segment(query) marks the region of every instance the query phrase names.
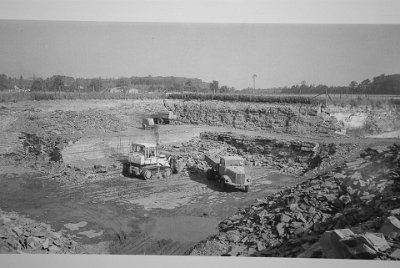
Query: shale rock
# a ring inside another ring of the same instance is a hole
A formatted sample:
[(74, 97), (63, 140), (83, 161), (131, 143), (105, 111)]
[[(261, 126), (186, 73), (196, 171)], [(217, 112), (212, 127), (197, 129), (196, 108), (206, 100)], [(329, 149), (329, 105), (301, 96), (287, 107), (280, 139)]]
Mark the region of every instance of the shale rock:
[[(366, 150), (354, 161), (338, 166), (332, 171), (313, 178), (256, 201), (253, 205), (241, 210), (236, 214), (226, 220), (221, 222), (219, 226), (219, 234), (195, 246), (189, 253), (197, 256), (207, 251), (207, 243), (212, 241), (214, 248), (219, 248), (221, 255), (229, 253), (228, 248), (241, 249), (246, 246), (241, 252), (234, 251), (236, 255), (251, 256), (306, 257), (376, 259), (396, 259), (400, 246), (399, 217), (400, 205), (399, 190), (396, 183), (397, 177), (400, 172), (400, 146), (395, 145), (388, 147), (383, 147), (378, 149), (370, 148)], [(221, 240), (228, 232), (236, 234), (240, 239)]]
[(0, 210), (0, 217), (4, 220), (0, 224), (0, 253), (39, 253), (43, 254), (58, 253), (64, 254), (75, 253), (79, 253), (76, 242), (71, 239), (68, 235), (52, 230), (50, 226), (46, 224), (37, 222), (19, 215), (19, 214), (12, 212), (7, 212)]

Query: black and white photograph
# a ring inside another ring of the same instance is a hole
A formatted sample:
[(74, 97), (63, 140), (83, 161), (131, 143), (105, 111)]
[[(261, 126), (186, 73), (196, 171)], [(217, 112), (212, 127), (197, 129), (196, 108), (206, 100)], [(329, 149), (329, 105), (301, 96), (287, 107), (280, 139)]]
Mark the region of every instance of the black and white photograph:
[(0, 2), (0, 264), (3, 257), (15, 259), (33, 256), (45, 259), (48, 254), (62, 259), (66, 256), (128, 256), (127, 264), (134, 264), (136, 257), (155, 260), (160, 256), (174, 256), (174, 263), (183, 261), (192, 266), (203, 260), (227, 261), (244, 265), (254, 259), (265, 268), (271, 260), (279, 260), (279, 266), (289, 266), (305, 259), (318, 260), (318, 265), (352, 265), (342, 260), (363, 260), (363, 265), (396, 265), (400, 258), (400, 5), (393, 1), (338, 1), (294, 0), (274, 1), (143, 1), (7, 0)]

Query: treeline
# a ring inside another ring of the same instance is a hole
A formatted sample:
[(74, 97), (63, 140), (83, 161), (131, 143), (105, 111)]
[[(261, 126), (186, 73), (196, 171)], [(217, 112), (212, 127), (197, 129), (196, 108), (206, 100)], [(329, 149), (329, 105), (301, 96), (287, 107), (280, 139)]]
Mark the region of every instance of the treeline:
[(56, 100), (61, 99), (74, 100), (81, 99), (85, 100), (96, 99), (141, 99), (139, 100), (148, 99), (162, 99), (166, 97), (166, 94), (162, 93), (144, 93), (132, 94), (100, 92), (50, 92), (10, 92), (4, 91), (0, 93), (0, 102), (10, 102), (25, 101), (34, 100), (38, 101), (43, 100)]
[(210, 83), (195, 78), (150, 76), (144, 77), (96, 78), (76, 78), (59, 75), (55, 75), (46, 79), (38, 78), (33, 78), (27, 79), (22, 77), (16, 78), (1, 74), (0, 77), (0, 91), (7, 91), (18, 90), (38, 92), (48, 91), (69, 92), (100, 92), (104, 93), (109, 92), (114, 88), (125, 91), (132, 89), (136, 92), (143, 93), (189, 92), (206, 93), (235, 93), (260, 95), (273, 94), (323, 94), (327, 92), (330, 94), (379, 94), (400, 95), (400, 74), (386, 75), (383, 74), (372, 79), (366, 79), (359, 82), (353, 81), (347, 86), (308, 85), (304, 80), (300, 85), (294, 85), (290, 87), (279, 87), (267, 89), (254, 89), (250, 88), (239, 90), (225, 85), (221, 86), (215, 80)]
[(106, 92), (113, 88), (126, 89), (136, 89), (141, 92), (181, 92), (185, 91), (196, 92), (206, 92), (210, 90), (210, 84), (202, 81), (202, 80), (194, 78), (172, 77), (154, 77), (150, 76), (146, 77), (123, 77), (115, 79), (116, 78), (76, 78), (59, 75), (55, 75), (46, 79), (36, 78), (24, 79), (22, 76), (18, 78), (9, 77), (4, 74), (0, 74), (0, 91), (13, 90), (17, 89), (33, 91), (52, 91), (75, 92)]
[(315, 105), (320, 103), (320, 100), (315, 98), (310, 97), (296, 96), (269, 96), (265, 95), (245, 94), (223, 94), (203, 93), (169, 93), (167, 98), (173, 99), (196, 100), (203, 100), (201, 101), (210, 100), (230, 101), (241, 102), (251, 102), (274, 103), (278, 103), (301, 104), (313, 104)]
[(245, 93), (256, 94), (272, 94), (276, 93), (281, 94), (322, 94), (326, 93), (333, 94), (377, 94), (400, 95), (400, 74), (386, 75), (382, 74), (382, 75), (373, 78), (372, 81), (369, 78), (359, 82), (355, 81), (350, 82), (349, 86), (338, 86), (316, 85), (309, 85), (304, 81), (299, 85), (294, 85), (290, 87), (281, 87), (266, 89), (254, 89), (248, 88), (241, 91)]

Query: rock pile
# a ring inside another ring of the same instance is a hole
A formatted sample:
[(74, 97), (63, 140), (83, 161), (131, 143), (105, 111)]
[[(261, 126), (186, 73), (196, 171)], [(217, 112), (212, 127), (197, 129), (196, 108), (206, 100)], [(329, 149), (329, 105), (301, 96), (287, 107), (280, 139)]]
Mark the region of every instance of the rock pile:
[(63, 163), (55, 163), (49, 165), (42, 171), (47, 174), (46, 178), (56, 181), (62, 185), (80, 185), (102, 180), (106, 179), (109, 177), (115, 176), (116, 173), (122, 173), (122, 166), (116, 164), (106, 167), (102, 165), (94, 165), (93, 168), (87, 168), (83, 169), (76, 167)]
[(233, 153), (243, 156), (247, 161), (247, 165), (271, 167), (280, 171), (295, 174), (301, 174), (317, 167), (325, 168), (324, 162), (331, 161), (332, 156), (342, 155), (353, 149), (354, 145), (348, 144), (320, 143), (297, 140), (270, 139), (265, 137), (240, 135), (231, 133), (203, 132), (200, 137), (204, 140), (211, 140), (221, 142), (230, 146)]
[(59, 110), (49, 113), (45, 113), (39, 110), (30, 109), (23, 111), (19, 118), (12, 123), (10, 129), (20, 133), (18, 147), (13, 151), (3, 157), (11, 159), (10, 163), (31, 167), (41, 172), (50, 172), (50, 178), (54, 179), (64, 184), (78, 184), (97, 180), (96, 173), (105, 173), (104, 167), (97, 167), (94, 171), (82, 170), (63, 164), (61, 151), (66, 145), (71, 144), (83, 136), (91, 133), (121, 131), (126, 127), (117, 116), (100, 110), (72, 111), (63, 111)]
[(78, 244), (67, 235), (60, 231), (58, 232), (52, 230), (50, 225), (36, 222), (36, 221), (23, 217), (13, 212), (5, 212), (0, 209), (0, 253), (31, 253), (50, 254), (55, 253), (59, 254), (78, 253)]
[(178, 145), (162, 145), (161, 150), (167, 153), (176, 156), (181, 167), (180, 171), (187, 175), (192, 172), (193, 173), (205, 171), (210, 168), (204, 160), (204, 154), (211, 154), (215, 156), (230, 155), (239, 155), (243, 157), (247, 166), (261, 166), (271, 168), (282, 172), (300, 175), (306, 172), (313, 172), (314, 169), (322, 170), (339, 161), (342, 161), (348, 157), (348, 152), (354, 149), (355, 146), (350, 144), (319, 143), (296, 140), (279, 140), (262, 137), (241, 135), (230, 133), (202, 132), (200, 138), (196, 138)]
[(314, 112), (309, 112), (317, 107), (306, 105), (301, 106), (280, 104), (244, 103), (233, 103), (217, 101), (187, 101), (183, 102), (169, 102), (168, 109), (174, 112), (183, 123), (204, 124), (216, 126), (232, 126), (236, 128), (251, 130), (270, 130), (291, 133), (319, 133), (332, 134), (336, 131), (341, 129), (341, 124), (335, 119), (328, 116), (321, 116)]
[(265, 198), (220, 223), (218, 235), (200, 243), (189, 252), (193, 255), (210, 255), (304, 257), (354, 258), (365, 258), (396, 259), (400, 245), (400, 227), (398, 219), (400, 210), (399, 181), (400, 167), (399, 163), (400, 155), (398, 146), (370, 148), (363, 153), (359, 159), (340, 167), (335, 171), (291, 187), (271, 196)]
[(29, 155), (42, 156), (46, 155), (56, 161), (58, 157), (53, 157), (57, 155), (57, 150), (60, 150), (69, 143), (74, 142), (86, 134), (102, 132), (111, 132), (124, 130), (125, 126), (115, 115), (106, 113), (100, 110), (89, 110), (80, 112), (70, 111), (62, 111), (58, 110), (50, 113), (32, 113), (32, 111), (26, 112), (15, 121), (10, 128), (12, 131), (21, 133), (20, 138), (22, 145), (21, 152), (23, 156)]
[(40, 136), (45, 133), (52, 133), (60, 136), (79, 137), (85, 134), (91, 133), (120, 131), (125, 129), (124, 124), (115, 115), (107, 113), (101, 110), (88, 110), (79, 112), (73, 111), (64, 111), (59, 110), (48, 113), (32, 113), (30, 112), (23, 115), (13, 123), (11, 130), (39, 135)]
[(178, 145), (161, 145), (160, 150), (176, 157), (178, 166), (177, 171), (182, 174), (187, 175), (191, 173), (196, 173), (204, 171), (209, 168), (208, 164), (204, 160), (204, 154), (211, 151), (215, 151), (215, 148), (219, 148), (219, 152), (232, 152), (233, 149), (225, 143), (221, 142), (203, 140), (196, 138), (194, 138), (189, 141)]

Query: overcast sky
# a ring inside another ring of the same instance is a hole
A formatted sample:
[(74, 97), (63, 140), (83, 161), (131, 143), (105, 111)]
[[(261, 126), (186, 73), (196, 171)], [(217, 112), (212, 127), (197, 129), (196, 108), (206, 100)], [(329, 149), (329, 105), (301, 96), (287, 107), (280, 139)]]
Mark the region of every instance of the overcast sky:
[[(179, 76), (199, 78), (205, 81), (217, 80), (224, 84), (240, 89), (252, 85), (252, 75), (257, 73), (256, 86), (263, 88), (297, 84), (304, 80), (309, 84), (346, 85), (353, 80), (359, 81), (382, 74), (400, 73), (400, 24), (373, 24), (395, 22), (400, 9), (391, 8), (389, 0), (357, 0), (335, 1), (342, 4), (341, 9), (326, 4), (333, 1), (313, 0), (294, 1), (283, 0), (277, 5), (270, 1), (261, 2), (270, 5), (260, 9), (251, 4), (260, 2), (232, 0), (232, 2), (220, 1), (206, 8), (197, 1), (192, 1), (190, 6), (179, 0), (163, 1), (159, 0), (147, 1), (141, 6), (137, 2), (117, 0), (117, 4), (108, 0), (96, 1), (78, 1), (74, 0), (44, 1), (6, 0), (0, 3), (0, 19), (14, 19), (0, 21), (0, 73), (16, 76), (32, 77), (33, 73), (37, 76), (47, 77), (56, 74), (78, 77), (163, 76)], [(158, 23), (109, 22), (118, 19), (122, 20), (163, 21), (238, 22), (237, 18), (244, 22), (287, 22), (315, 23), (311, 24), (254, 24), (248, 23), (222, 24)], [(339, 23), (370, 23), (362, 25), (334, 24)], [(103, 22), (82, 22), (88, 20), (103, 20)], [(293, 4), (310, 2), (308, 6)], [(39, 21), (23, 21), (15, 19), (31, 19)], [(360, 3), (371, 3), (364, 7)], [(319, 22), (334, 23), (328, 25)], [(53, 20), (68, 20), (63, 22)]]
[(79, 22), (0, 21), (0, 35), (3, 39), (0, 43), (0, 72), (8, 75), (30, 77), (34, 73), (38, 76), (46, 77), (56, 74), (78, 77), (156, 76), (182, 76), (202, 79), (206, 81), (217, 80), (222, 84), (234, 86), (239, 89), (252, 85), (252, 75), (257, 73), (256, 87), (282, 86), (296, 84), (304, 80), (309, 83), (333, 85), (345, 85), (354, 80), (358, 81), (381, 74), (400, 73), (400, 25), (313, 25), (245, 24), (194, 24)]

